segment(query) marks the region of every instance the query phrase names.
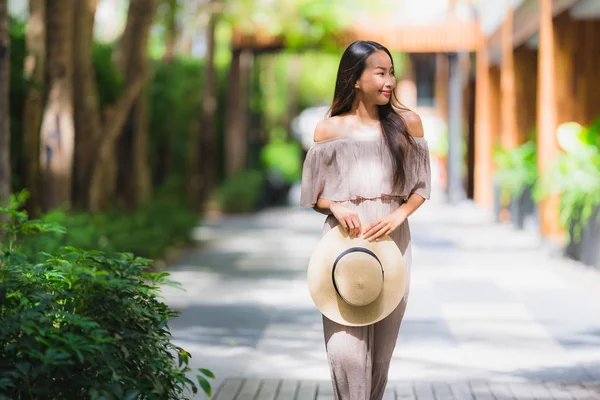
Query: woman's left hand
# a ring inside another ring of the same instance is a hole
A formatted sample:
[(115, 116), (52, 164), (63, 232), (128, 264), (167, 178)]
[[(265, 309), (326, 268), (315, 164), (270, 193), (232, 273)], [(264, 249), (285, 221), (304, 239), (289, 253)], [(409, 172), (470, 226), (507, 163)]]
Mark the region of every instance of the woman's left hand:
[(381, 218), (374, 222), (368, 225), (364, 228), (362, 233), (363, 237), (369, 241), (375, 241), (384, 236), (390, 234), (396, 230), (406, 219), (406, 215), (404, 212), (397, 210), (386, 216)]

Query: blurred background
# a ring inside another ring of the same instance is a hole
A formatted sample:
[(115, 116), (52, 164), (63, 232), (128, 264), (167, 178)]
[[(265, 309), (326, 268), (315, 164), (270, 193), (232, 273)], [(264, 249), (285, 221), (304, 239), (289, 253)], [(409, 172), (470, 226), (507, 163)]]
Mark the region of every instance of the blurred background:
[[(64, 244), (111, 253), (126, 251), (154, 259), (156, 269), (198, 267), (210, 262), (202, 254), (202, 243), (218, 240), (223, 221), (239, 221), (228, 227), (253, 236), (259, 216), (278, 211), (277, 219), (298, 214), (302, 164), (317, 122), (324, 117), (332, 99), (338, 64), (344, 48), (356, 39), (379, 41), (393, 53), (400, 101), (421, 115), (430, 149), (434, 189), (432, 202), (443, 210), (471, 209), (460, 222), (486, 221), (487, 227), (503, 226), (509, 236), (532, 239), (532, 249), (572, 262), (597, 276), (600, 265), (600, 94), (600, 1), (594, 0), (237, 0), (0, 0), (0, 199), (25, 190), (30, 194), (24, 205), (31, 216), (66, 226), (66, 233), (48, 235), (23, 242), (23, 251), (29, 255), (55, 251)], [(200, 258), (180, 260), (185, 248)], [(443, 227), (425, 218), (433, 232)], [(482, 251), (480, 261), (493, 254)]]
[(301, 165), (317, 121), (323, 117), (331, 101), (338, 62), (343, 48), (357, 38), (379, 40), (393, 52), (398, 78), (397, 94), (402, 102), (422, 115), (431, 150), (436, 188), (449, 201), (471, 199), (502, 221), (508, 219), (547, 238), (555, 247), (565, 246), (563, 229), (584, 233), (580, 247), (569, 251), (570, 256), (598, 265), (598, 254), (585, 249), (590, 233), (598, 228), (590, 218), (600, 202), (597, 155), (600, 112), (595, 101), (598, 61), (595, 43), (599, 5), (594, 1), (474, 1), (452, 0), (353, 2), (240, 0), (236, 1), (133, 1), (105, 0), (57, 3), (8, 1), (10, 48), (10, 75), (4, 73), (2, 86), (11, 90), (3, 111), (2, 181), (3, 195), (26, 188), (31, 193), (26, 207), (34, 215), (49, 213), (80, 232), (81, 245), (110, 245), (144, 251), (142, 243), (108, 237), (127, 230), (103, 225), (106, 235), (92, 232), (106, 213), (123, 211), (121, 223), (160, 202), (165, 220), (155, 221), (160, 226), (216, 213), (248, 212), (272, 205), (297, 203)]

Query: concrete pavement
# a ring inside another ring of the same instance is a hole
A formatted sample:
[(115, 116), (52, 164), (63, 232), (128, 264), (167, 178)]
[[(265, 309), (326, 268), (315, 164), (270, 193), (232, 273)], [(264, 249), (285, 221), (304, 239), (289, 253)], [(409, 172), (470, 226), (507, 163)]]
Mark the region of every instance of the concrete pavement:
[[(415, 383), (469, 381), (526, 383), (530, 381), (563, 382), (600, 382), (600, 273), (564, 259), (550, 257), (544, 252), (538, 239), (529, 233), (514, 230), (511, 226), (494, 224), (490, 217), (468, 202), (453, 206), (428, 201), (410, 220), (413, 234), (413, 267), (410, 298), (389, 373), (390, 382), (411, 382)], [(189, 254), (170, 270), (173, 279), (184, 284), (186, 292), (165, 287), (164, 294), (168, 304), (183, 314), (170, 324), (176, 343), (192, 353), (192, 366), (212, 369), (218, 377), (213, 386), (218, 387), (228, 378), (328, 381), (329, 373), (324, 347), (320, 313), (314, 307), (306, 289), (305, 270), (310, 253), (318, 240), (324, 216), (295, 206), (265, 210), (253, 216), (228, 217), (200, 228), (197, 233), (206, 243), (203, 249)]]

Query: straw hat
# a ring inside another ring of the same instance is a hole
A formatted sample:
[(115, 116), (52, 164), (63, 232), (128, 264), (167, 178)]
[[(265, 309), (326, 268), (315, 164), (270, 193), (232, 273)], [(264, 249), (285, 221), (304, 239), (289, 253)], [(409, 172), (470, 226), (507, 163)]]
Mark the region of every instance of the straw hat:
[(317, 308), (330, 320), (346, 326), (362, 326), (376, 323), (390, 314), (399, 304), (403, 297), (407, 283), (405, 262), (401, 252), (395, 242), (387, 235), (374, 242), (370, 242), (362, 237), (352, 238), (345, 232), (341, 226), (337, 225), (322, 237), (310, 258), (307, 274), (309, 292)]

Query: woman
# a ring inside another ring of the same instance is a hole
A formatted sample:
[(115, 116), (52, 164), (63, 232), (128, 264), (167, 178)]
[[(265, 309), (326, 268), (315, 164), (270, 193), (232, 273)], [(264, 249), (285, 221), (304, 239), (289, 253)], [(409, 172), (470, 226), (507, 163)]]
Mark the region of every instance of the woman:
[[(392, 57), (385, 47), (373, 41), (356, 41), (347, 48), (341, 58), (330, 116), (317, 125), (314, 135), (314, 142), (308, 152), (304, 163), (301, 196), (301, 204), (326, 215), (322, 235), (339, 224), (352, 238), (360, 235), (371, 241), (389, 235), (404, 255), (409, 283), (411, 258), (410, 232), (407, 218), (430, 196), (430, 169), (427, 143), (423, 137), (423, 128), (418, 115), (401, 106), (394, 94), (396, 82)], [(341, 325), (323, 316), (324, 337), (336, 400), (381, 400), (387, 383), (390, 362), (407, 302), (408, 284), (402, 302), (389, 316), (374, 324), (356, 327)]]

